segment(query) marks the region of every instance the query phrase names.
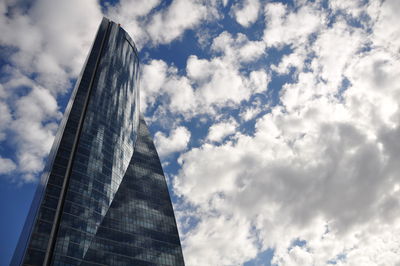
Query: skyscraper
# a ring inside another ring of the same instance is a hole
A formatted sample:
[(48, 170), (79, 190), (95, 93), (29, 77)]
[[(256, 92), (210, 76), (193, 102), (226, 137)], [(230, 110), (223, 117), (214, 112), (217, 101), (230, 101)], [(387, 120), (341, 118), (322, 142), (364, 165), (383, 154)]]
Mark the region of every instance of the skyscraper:
[(139, 112), (139, 101), (138, 78), (139, 58), (134, 43), (126, 32), (116, 24), (103, 17), (93, 44), (72, 94), (59, 128), (44, 171), (12, 260), (12, 265), (184, 265), (180, 242), (172, 206), (165, 178), (157, 153), (143, 117)]

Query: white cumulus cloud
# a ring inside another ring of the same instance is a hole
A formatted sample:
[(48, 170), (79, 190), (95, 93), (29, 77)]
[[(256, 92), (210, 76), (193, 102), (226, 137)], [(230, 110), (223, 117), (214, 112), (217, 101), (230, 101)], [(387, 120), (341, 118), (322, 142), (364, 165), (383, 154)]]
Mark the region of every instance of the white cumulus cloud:
[[(393, 53), (397, 38), (397, 27), (392, 27), (386, 33), (387, 42), (381, 42), (380, 25), (397, 19), (387, 7), (396, 5), (389, 1), (380, 7), (372, 3), (362, 7), (356, 4), (349, 6), (358, 9), (350, 17), (369, 14), (371, 19), (363, 23), (363, 27), (353, 27), (346, 16), (340, 16), (328, 26), (325, 11), (312, 4), (300, 4), (295, 10), (282, 4), (270, 3), (266, 4), (266, 28), (264, 36), (267, 46), (289, 45), (294, 49), (273, 68), (279, 73), (287, 73), (291, 67), (297, 68), (292, 79), (283, 85), (279, 95), (279, 104), (270, 107), (270, 111), (257, 118), (254, 133), (237, 133), (234, 138), (221, 144), (206, 142), (180, 155), (181, 168), (174, 180), (174, 189), (183, 199), (183, 206), (191, 207), (179, 215), (181, 221), (192, 219), (199, 221), (184, 236), (185, 254), (189, 265), (240, 265), (253, 258), (263, 250), (274, 249), (272, 263), (279, 265), (325, 265), (335, 263), (339, 265), (395, 265), (399, 263), (399, 239), (396, 234), (399, 230), (399, 190), (398, 170), (400, 125), (399, 108), (400, 60)], [(223, 53), (229, 50), (229, 36), (225, 35), (214, 42), (214, 48)], [(245, 120), (253, 118), (260, 105), (252, 104), (241, 111), (240, 116)], [(231, 254), (241, 254), (241, 257), (229, 256), (230, 260), (214, 252), (222, 246), (229, 247)], [(197, 241), (219, 237), (215, 244), (195, 246)], [(230, 229), (240, 233), (241, 240), (231, 241), (230, 234)], [(222, 231), (217, 234), (208, 234), (210, 224)], [(195, 67), (191, 74), (199, 79), (205, 78)], [(226, 231), (217, 223), (222, 220), (228, 225)], [(378, 8), (373, 13), (371, 6)]]
[(157, 132), (155, 135), (154, 140), (157, 150), (161, 157), (165, 157), (172, 153), (182, 151), (186, 149), (190, 139), (191, 134), (185, 127), (181, 126), (176, 128), (170, 132), (169, 136), (167, 136), (161, 132)]
[(258, 17), (260, 9), (260, 4), (259, 0), (246, 0), (239, 4), (240, 3), (238, 3), (234, 5), (232, 9), (234, 17), (235, 17), (237, 22), (243, 26), (248, 27), (256, 21)]
[(209, 129), (207, 137), (207, 140), (214, 142), (219, 142), (225, 138), (227, 136), (234, 134), (238, 125), (236, 121), (232, 120), (231, 121), (215, 123)]
[(268, 3), (264, 8), (266, 24), (266, 28), (264, 31), (264, 39), (268, 47), (269, 46), (275, 46), (279, 47), (283, 45), (290, 45), (297, 46), (305, 43), (310, 34), (314, 33), (325, 23), (325, 17), (324, 13), (320, 13), (312, 4), (300, 6), (296, 11), (291, 10), (285, 5), (281, 3)]
[(212, 4), (210, 7), (206, 1), (188, 0), (174, 0), (167, 8), (157, 13), (152, 17), (147, 29), (152, 41), (155, 43), (168, 43), (182, 35), (185, 30), (196, 27), (203, 21), (207, 20), (211, 14)]
[(15, 170), (16, 168), (16, 164), (11, 160), (7, 158), (1, 158), (0, 156), (0, 174), (7, 174)]

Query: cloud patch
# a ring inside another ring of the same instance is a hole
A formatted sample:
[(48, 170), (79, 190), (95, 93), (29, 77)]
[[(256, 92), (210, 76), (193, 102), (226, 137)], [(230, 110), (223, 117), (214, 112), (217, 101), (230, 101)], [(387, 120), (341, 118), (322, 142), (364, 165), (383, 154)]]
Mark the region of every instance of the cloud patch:
[(241, 3), (242, 4), (237, 3), (232, 7), (232, 11), (233, 15), (238, 23), (242, 25), (244, 27), (248, 27), (256, 21), (258, 17), (261, 5), (259, 1), (260, 0), (247, 0)]
[(208, 134), (206, 139), (209, 141), (214, 142), (219, 142), (225, 138), (226, 137), (235, 133), (238, 125), (236, 121), (235, 120), (231, 120), (231, 121), (215, 123), (209, 129)]
[(158, 152), (161, 157), (165, 157), (172, 153), (182, 151), (186, 149), (191, 135), (189, 131), (185, 127), (181, 126), (176, 128), (170, 132), (169, 136), (166, 136), (163, 132), (158, 132), (155, 134), (154, 141)]

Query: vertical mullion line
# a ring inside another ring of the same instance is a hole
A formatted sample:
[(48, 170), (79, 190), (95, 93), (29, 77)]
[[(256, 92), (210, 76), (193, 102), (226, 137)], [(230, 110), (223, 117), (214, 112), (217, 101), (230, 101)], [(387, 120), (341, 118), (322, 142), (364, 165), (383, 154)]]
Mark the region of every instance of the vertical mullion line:
[(49, 266), (51, 264), (54, 251), (55, 247), (56, 239), (59, 229), (61, 217), (65, 201), (66, 192), (69, 185), (69, 180), (71, 175), (73, 160), (74, 160), (78, 144), (87, 110), (95, 76), (97, 72), (101, 56), (102, 57), (105, 40), (108, 38), (111, 24), (111, 23), (108, 19), (108, 23), (105, 35), (104, 35), (96, 61), (94, 70), (92, 74), (87, 94), (85, 100), (83, 108), (82, 114), (79, 121), (78, 126), (77, 132), (75, 136), (70, 157), (68, 163), (62, 187), (60, 194), (60, 198), (57, 207), (55, 217), (54, 224), (52, 228), (46, 253), (43, 265)]

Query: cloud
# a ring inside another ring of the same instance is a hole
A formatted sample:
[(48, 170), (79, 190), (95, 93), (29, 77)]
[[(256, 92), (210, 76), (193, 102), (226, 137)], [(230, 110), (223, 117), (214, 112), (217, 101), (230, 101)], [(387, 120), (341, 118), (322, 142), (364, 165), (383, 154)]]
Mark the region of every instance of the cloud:
[(235, 120), (231, 120), (231, 121), (216, 123), (212, 125), (209, 129), (208, 134), (206, 139), (212, 142), (219, 142), (225, 138), (226, 137), (235, 133), (238, 125), (236, 121)]
[(375, 45), (382, 46), (389, 51), (394, 55), (398, 54), (400, 50), (400, 28), (393, 25), (398, 25), (400, 18), (396, 14), (395, 10), (400, 9), (400, 3), (395, 0), (389, 0), (381, 3), (372, 1), (371, 2), (368, 7), (367, 10), (368, 15), (374, 20), (372, 28), (373, 28), (372, 35), (373, 33), (373, 42)]
[(256, 97), (251, 103), (251, 105), (243, 108), (241, 108), (241, 110), (239, 114), (239, 116), (242, 120), (243, 121), (248, 121), (254, 119), (260, 112), (265, 111), (265, 108), (266, 106), (262, 104), (260, 99)]
[(1, 112), (0, 116), (2, 121), (0, 131), (4, 142), (8, 145), (14, 147), (14, 154), (8, 154), (17, 165), (16, 172), (12, 179), (13, 182), (30, 182), (35, 181), (36, 175), (43, 169), (44, 163), (44, 159), (47, 155), (53, 142), (54, 135), (58, 126), (58, 122), (61, 117), (56, 99), (50, 90), (46, 89), (14, 68), (9, 67), (5, 67), (3, 73), (7, 73), (7, 79), (2, 85), (5, 93), (5, 97), (0, 106)]
[(309, 51), (308, 47), (296, 47), (291, 53), (283, 56), (280, 61), (278, 65), (272, 64), (271, 69), (280, 75), (285, 75), (289, 74), (292, 69), (294, 69), (296, 74), (308, 67), (309, 64), (305, 64), (305, 60), (308, 58), (311, 53), (311, 51)]
[[(41, 85), (55, 92), (65, 92), (70, 86), (69, 79), (76, 76), (79, 72), (85, 57), (94, 37), (98, 24), (101, 19), (101, 13), (96, 1), (85, 1), (85, 3), (79, 3), (76, 1), (58, 1), (40, 0), (34, 2), (31, 8), (27, 11), (18, 6), (14, 7), (3, 5), (3, 12), (0, 17), (1, 32), (2, 32), (1, 44), (16, 48), (16, 50), (10, 57), (12, 63), (25, 73), (38, 75), (35, 80)], [(79, 5), (79, 9), (74, 8)], [(6, 16), (6, 10), (9, 11)]]
[(254, 93), (261, 93), (267, 90), (267, 87), (271, 79), (269, 75), (267, 74), (265, 70), (261, 69), (258, 70), (252, 71), (251, 70), (247, 84), (248, 82), (248, 86), (252, 91)]
[(31, 173), (35, 174), (40, 172), (43, 168), (44, 164), (44, 158), (48, 153), (52, 145), (55, 133), (58, 126), (57, 120), (61, 118), (61, 114), (58, 110), (57, 102), (53, 96), (46, 89), (38, 87), (34, 87), (31, 92), (16, 101), (15, 118), (11, 123), (11, 128), (15, 135), (10, 139), (17, 145), (17, 151), (18, 169), (21, 173), (28, 174), (29, 179), (33, 178), (29, 174)]
[(140, 80), (141, 87), (140, 94), (140, 99), (141, 107), (142, 111), (146, 111), (147, 105), (151, 103), (154, 104), (158, 95), (159, 97), (163, 92), (163, 86), (167, 77), (168, 66), (164, 61), (160, 60), (151, 60), (148, 64), (144, 64), (141, 69)]
[(8, 174), (16, 169), (16, 164), (11, 160), (7, 158), (1, 158), (0, 156), (0, 174)]
[[(176, 67), (168, 66), (163, 60), (151, 60), (150, 62), (142, 67), (141, 80), (141, 107), (142, 111), (146, 111), (147, 108), (154, 108), (158, 98), (163, 95), (169, 97), (166, 99), (164, 98), (162, 102), (170, 112), (189, 115), (193, 115), (195, 104), (195, 100), (194, 91), (187, 77), (179, 75)], [(158, 107), (158, 109), (162, 109), (164, 107)]]
[[(210, 114), (214, 116), (219, 109), (228, 106), (238, 106), (243, 100), (247, 100), (254, 94), (266, 91), (271, 78), (265, 69), (260, 68), (246, 73), (241, 71), (242, 67), (262, 57), (266, 46), (260, 41), (249, 41), (245, 35), (239, 33), (235, 38), (227, 32), (223, 32), (214, 39), (212, 45), (212, 50), (215, 55), (209, 59), (201, 58), (194, 55), (189, 56), (186, 63), (186, 75), (182, 74), (176, 67), (167, 65), (163, 60), (153, 60), (143, 66), (141, 83), (142, 87), (142, 111), (148, 108), (160, 108), (161, 115), (176, 114), (183, 115), (186, 120), (200, 114)], [(156, 106), (147, 106), (150, 102), (154, 104), (157, 95), (163, 95), (168, 96)]]
[(235, 18), (238, 23), (245, 27), (248, 27), (256, 21), (258, 17), (260, 8), (260, 2), (257, 0), (245, 0), (240, 6), (237, 2), (232, 8), (232, 12)]
[(334, 0), (329, 2), (329, 6), (333, 11), (338, 13), (341, 12), (346, 13), (344, 14), (348, 15), (353, 18), (358, 18), (363, 12), (364, 7), (365, 7), (363, 2), (358, 0), (348, 1), (347, 1)]
[(156, 44), (161, 43), (168, 43), (182, 35), (185, 30), (197, 27), (202, 21), (207, 20), (212, 13), (215, 13), (210, 9), (214, 8), (205, 1), (187, 0), (174, 0), (167, 8), (160, 11), (153, 15), (148, 25), (147, 30), (152, 42)]
[(229, 32), (225, 31), (214, 38), (211, 47), (214, 52), (221, 53), (226, 57), (226, 59), (230, 58), (230, 60), (235, 61), (242, 64), (251, 62), (261, 57), (265, 52), (265, 46), (264, 42), (260, 41), (252, 41), (248, 40), (247, 36), (241, 33), (238, 33), (235, 38)]
[(247, 108), (240, 113), (240, 117), (244, 120), (242, 121), (248, 121), (252, 119), (259, 113), (263, 110), (262, 109), (258, 107), (249, 107), (251, 108)]
[(262, 56), (265, 48), (262, 43), (255, 41), (250, 41), (242, 34), (238, 34), (235, 39), (227, 32), (223, 32), (214, 39), (211, 47), (214, 52), (220, 54), (220, 56), (216, 56), (210, 59), (199, 59), (197, 56), (193, 55), (188, 58), (186, 69), (188, 77), (196, 88), (196, 92), (197, 98), (201, 105), (205, 106), (212, 105), (221, 107), (228, 105), (238, 105), (242, 100), (246, 100), (254, 93), (266, 90), (269, 79), (265, 71), (261, 69), (252, 71), (248, 76), (240, 71), (241, 66), (253, 61)]
[[(385, 197), (394, 197), (390, 192), (383, 193), (387, 188), (394, 187), (396, 181), (392, 180), (392, 174), (385, 174), (385, 150), (352, 122), (344, 122), (339, 114), (343, 111), (332, 103), (319, 100), (311, 100), (310, 104), (303, 108), (298, 116), (295, 111), (287, 114), (277, 109), (257, 120), (255, 136), (238, 136), (236, 142), (228, 142), (220, 146), (214, 146), (207, 144), (191, 150), (180, 157), (182, 167), (175, 181), (175, 191), (200, 210), (192, 213), (205, 224), (212, 223), (214, 218), (208, 218), (207, 214), (222, 219), (237, 219), (246, 217), (248, 223), (255, 224), (254, 232), (244, 226), (236, 228), (237, 233), (245, 231), (253, 237), (260, 240), (264, 248), (277, 247), (275, 262), (284, 265), (294, 265), (307, 258), (319, 265), (350, 249), (354, 249), (360, 245), (367, 245), (363, 240), (353, 238), (358, 234), (368, 236), (374, 222), (389, 225), (390, 221), (381, 219), (379, 212), (387, 203)], [(201, 249), (188, 248), (190, 253), (188, 263), (195, 265), (201, 265), (202, 258), (207, 258), (207, 263), (212, 265), (225, 264), (223, 259), (212, 254), (216, 247), (212, 245)], [(195, 240), (203, 234), (199, 225), (185, 238), (186, 244), (191, 246)], [(287, 249), (296, 238), (304, 239), (310, 245), (303, 249), (297, 247), (287, 254)], [(248, 244), (238, 245), (230, 250), (234, 253), (249, 247)], [(396, 210), (391, 207), (387, 212), (395, 216)], [(231, 239), (225, 239), (226, 245), (231, 246)], [(244, 263), (239, 259), (232, 264)], [(313, 254), (308, 254), (307, 250), (313, 250)], [(309, 115), (312, 110), (318, 114)]]
[(320, 72), (320, 77), (326, 81), (330, 87), (335, 88), (339, 86), (342, 81), (342, 74), (347, 65), (348, 61), (352, 59), (352, 56), (356, 55), (367, 43), (367, 39), (364, 33), (360, 30), (347, 27), (346, 22), (342, 20), (339, 20), (330, 27), (331, 28), (322, 31), (313, 45), (312, 49), (315, 53), (315, 59), (311, 62), (311, 66), (314, 72)]
[(195, 106), (195, 93), (191, 85), (190, 80), (186, 77), (180, 77), (176, 75), (170, 78), (164, 85), (165, 90), (169, 94), (170, 98), (169, 108), (172, 112), (177, 113), (181, 112), (182, 114), (189, 113), (193, 113)]
[[(201, 222), (188, 236), (188, 241), (184, 244), (188, 246), (185, 250), (185, 260), (188, 265), (236, 265), (238, 261), (250, 259), (251, 257), (256, 255), (258, 249), (254, 246), (255, 238), (248, 233), (251, 226), (246, 220), (235, 216), (235, 219), (226, 219), (223, 217), (210, 217), (205, 222)], [(204, 250), (209, 250), (209, 245), (211, 242), (214, 249), (207, 254), (210, 256), (197, 256), (197, 254)], [(219, 264), (215, 264), (217, 260)]]
[[(219, 58), (215, 58), (215, 59), (208, 61), (203, 65), (211, 72), (202, 79), (196, 79), (195, 81), (198, 87), (197, 90), (200, 102), (209, 105), (213, 104), (219, 106), (223, 106), (230, 103), (235, 104), (239, 104), (242, 100), (247, 99), (250, 95), (250, 90), (244, 86), (244, 80), (236, 68), (232, 65), (228, 65), (226, 61), (224, 61)], [(197, 64), (197, 57), (193, 56), (188, 59), (192, 61), (188, 63), (189, 67), (193, 65)], [(205, 69), (200, 70), (206, 73), (207, 73)]]
[(189, 142), (191, 134), (185, 127), (181, 126), (171, 131), (168, 137), (162, 132), (157, 132), (154, 137), (154, 142), (156, 146), (157, 150), (161, 157), (165, 157), (172, 153), (181, 151), (185, 150)]
[[(385, 43), (379, 39), (380, 24), (397, 19), (387, 8), (394, 3), (388, 2), (362, 22), (363, 27), (353, 27), (346, 16), (339, 16), (329, 25), (325, 24), (327, 14), (312, 4), (302, 5), (293, 10), (281, 4), (271, 3), (266, 5), (266, 29), (264, 39), (269, 47), (293, 46), (292, 53), (283, 57), (275, 69), (279, 73), (287, 73), (292, 66), (297, 69), (292, 79), (283, 85), (279, 95), (279, 103), (256, 119), (255, 131), (247, 134), (239, 133), (224, 143), (204, 143), (181, 154), (179, 158), (181, 168), (174, 179), (174, 189), (188, 210), (179, 218), (183, 221), (191, 219), (199, 221), (183, 236), (187, 263), (193, 265), (239, 265), (254, 257), (256, 253), (269, 248), (275, 249), (272, 263), (279, 265), (325, 265), (335, 263), (339, 265), (375, 265), (381, 263), (392, 265), (399, 263), (398, 238), (395, 233), (399, 230), (399, 182), (397, 177), (399, 156), (397, 140), (400, 135), (399, 104), (400, 62), (397, 56), (393, 56), (393, 45), (398, 39), (392, 26)], [(200, 81), (207, 80), (213, 74), (205, 74), (200, 69), (209, 69), (208, 61), (202, 60), (187, 74)], [(227, 34), (214, 41), (214, 50), (228, 54), (233, 39)], [(231, 261), (214, 253), (222, 246), (229, 247), (231, 254), (247, 252), (240, 257), (228, 256)], [(258, 105), (242, 108), (241, 117), (251, 119)], [(232, 229), (246, 236), (240, 242), (219, 236), (229, 235)], [(354, 17), (371, 12), (372, 3), (356, 11), (350, 11)], [(219, 239), (206, 246), (195, 246), (201, 239)], [(207, 234), (210, 225), (219, 228), (218, 234)], [(215, 222), (223, 220), (228, 225), (226, 231)], [(305, 28), (300, 27), (303, 22), (307, 24)], [(385, 16), (372, 16), (378, 13)]]
[(6, 135), (5, 131), (9, 126), (9, 125), (12, 120), (12, 118), (10, 110), (6, 103), (2, 102), (0, 102), (0, 141), (2, 141), (5, 139)]
[(146, 45), (156, 46), (170, 43), (182, 37), (187, 30), (195, 29), (200, 27), (202, 23), (213, 21), (220, 17), (218, 9), (219, 1), (209, 0), (175, 0), (168, 4), (166, 4), (159, 0), (144, 1), (132, 0), (123, 0), (113, 5), (108, 4), (106, 7), (106, 15), (112, 19), (121, 23), (125, 30), (132, 35), (139, 50)]
[(311, 4), (307, 5), (299, 6), (296, 11), (291, 10), (285, 5), (281, 3), (268, 3), (264, 9), (265, 14), (266, 28), (264, 31), (264, 40), (268, 47), (280, 47), (284, 45), (289, 45), (298, 46), (304, 44), (307, 40), (311, 33), (315, 33), (325, 21), (325, 15), (322, 13), (317, 11)]

